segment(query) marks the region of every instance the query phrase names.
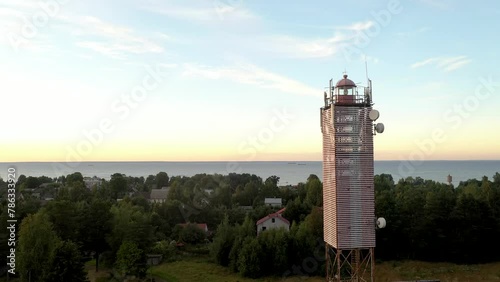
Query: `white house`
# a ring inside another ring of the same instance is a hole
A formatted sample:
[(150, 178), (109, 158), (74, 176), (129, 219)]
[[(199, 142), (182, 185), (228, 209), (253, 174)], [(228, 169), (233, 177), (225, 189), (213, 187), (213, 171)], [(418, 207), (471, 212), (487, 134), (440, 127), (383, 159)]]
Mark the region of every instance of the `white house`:
[(284, 228), (288, 231), (290, 226), (290, 222), (281, 215), (285, 211), (286, 207), (274, 213), (270, 214), (265, 217), (264, 217), (257, 221), (256, 226), (257, 224), (257, 235), (258, 235), (263, 231), (278, 228)]
[(282, 198), (265, 198), (264, 203), (266, 206), (277, 207), (282, 207)]
[(102, 183), (102, 179), (95, 176), (93, 177), (84, 177), (83, 179), (86, 187), (89, 189), (93, 188), (95, 185), (98, 189), (100, 187)]
[(161, 203), (165, 202), (168, 196), (168, 193), (170, 189), (169, 187), (164, 187), (161, 189), (152, 189), (148, 199), (150, 203)]

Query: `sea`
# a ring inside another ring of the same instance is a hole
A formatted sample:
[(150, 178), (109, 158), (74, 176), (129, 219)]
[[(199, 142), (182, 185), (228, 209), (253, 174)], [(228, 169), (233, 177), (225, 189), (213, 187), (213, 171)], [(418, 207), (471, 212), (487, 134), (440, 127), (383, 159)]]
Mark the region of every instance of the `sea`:
[[(309, 175), (315, 174), (322, 180), (322, 161), (256, 161), (252, 162), (79, 162), (24, 162), (0, 163), (0, 177), (6, 180), (9, 168), (15, 168), (17, 177), (22, 174), (29, 176), (41, 176), (56, 177), (80, 171), (84, 177), (91, 177), (95, 176), (109, 180), (111, 175), (115, 173), (120, 173), (130, 176), (138, 177), (142, 176), (155, 175), (159, 172), (164, 171), (170, 176), (191, 176), (201, 173), (226, 175), (233, 172), (255, 174), (264, 180), (268, 177), (274, 175), (280, 177), (279, 185), (295, 185), (301, 182), (306, 182)], [(462, 180), (475, 179), (481, 180), (484, 175), (491, 179), (496, 172), (500, 172), (500, 160), (466, 160), (464, 161), (424, 161), (420, 162), (398, 161), (375, 161), (375, 174), (391, 174), (397, 183), (400, 178), (413, 177), (419, 177), (428, 180), (446, 183), (448, 174), (452, 176), (452, 183), (457, 186)]]

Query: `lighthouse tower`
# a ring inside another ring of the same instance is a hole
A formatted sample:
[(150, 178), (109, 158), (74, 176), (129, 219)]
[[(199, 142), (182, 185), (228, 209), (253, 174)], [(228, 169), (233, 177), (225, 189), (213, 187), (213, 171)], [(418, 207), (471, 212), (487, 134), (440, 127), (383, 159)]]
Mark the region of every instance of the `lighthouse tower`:
[(327, 281), (374, 281), (374, 267), (375, 229), (385, 227), (385, 220), (381, 218), (377, 220), (375, 216), (373, 136), (377, 133), (382, 133), (384, 129), (383, 123), (374, 124), (379, 116), (379, 111), (372, 109), (372, 89), (370, 79), (367, 87), (359, 87), (346, 74), (333, 86), (331, 79), (328, 93), (325, 91), (324, 105), (321, 109), (321, 129), (323, 137), (323, 194), (324, 216), (324, 237), (326, 252), (327, 271), (326, 275)]

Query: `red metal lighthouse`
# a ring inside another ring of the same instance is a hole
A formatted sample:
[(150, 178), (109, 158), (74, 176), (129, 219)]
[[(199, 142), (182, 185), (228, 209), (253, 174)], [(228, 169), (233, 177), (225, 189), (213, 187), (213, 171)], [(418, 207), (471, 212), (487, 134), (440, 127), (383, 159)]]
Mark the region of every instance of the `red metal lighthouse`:
[(321, 128), (323, 136), (323, 173), (324, 237), (326, 248), (327, 270), (326, 277), (328, 281), (374, 281), (374, 262), (375, 230), (377, 226), (381, 228), (385, 226), (385, 221), (382, 217), (376, 221), (374, 203), (374, 169), (373, 136), (377, 133), (382, 133), (384, 129), (383, 123), (373, 124), (380, 114), (372, 108), (372, 89), (370, 79), (367, 87), (359, 87), (346, 75), (333, 86), (330, 79), (329, 93), (325, 92), (324, 105), (321, 109)]

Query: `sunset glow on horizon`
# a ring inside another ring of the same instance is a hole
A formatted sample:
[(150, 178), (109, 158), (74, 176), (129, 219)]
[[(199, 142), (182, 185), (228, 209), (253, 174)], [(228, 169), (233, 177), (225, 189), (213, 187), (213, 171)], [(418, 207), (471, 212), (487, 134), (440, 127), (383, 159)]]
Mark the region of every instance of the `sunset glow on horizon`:
[[(261, 1), (178, 1), (67, 1), (55, 2), (57, 10), (48, 10), (33, 2), (0, 0), (0, 66), (1, 88), (5, 102), (1, 114), (4, 128), (0, 144), (0, 162), (131, 161), (321, 161), (321, 134), (319, 112), (329, 80), (338, 81), (345, 71), (360, 86), (366, 86), (366, 71), (373, 84), (373, 100), (386, 130), (374, 138), (375, 160), (500, 160), (500, 113), (500, 75), (498, 71), (498, 39), (487, 31), (500, 24), (500, 9), (484, 5), (446, 1), (370, 1), (338, 2), (332, 10), (328, 1), (283, 5)], [(32, 22), (36, 15), (46, 15), (46, 22)]]

